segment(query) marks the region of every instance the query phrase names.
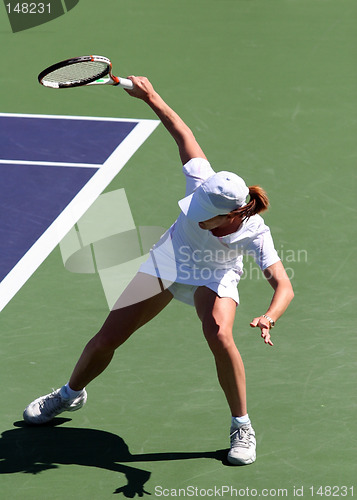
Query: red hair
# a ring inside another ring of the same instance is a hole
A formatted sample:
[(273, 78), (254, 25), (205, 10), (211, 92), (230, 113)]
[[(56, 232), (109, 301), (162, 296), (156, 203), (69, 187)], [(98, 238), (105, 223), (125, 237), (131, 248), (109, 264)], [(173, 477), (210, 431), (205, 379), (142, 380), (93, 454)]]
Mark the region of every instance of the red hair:
[(267, 194), (264, 189), (259, 186), (255, 185), (256, 186), (249, 186), (249, 191), (250, 199), (248, 203), (242, 207), (235, 210), (231, 212), (232, 216), (239, 214), (242, 218), (244, 220), (256, 214), (258, 214), (268, 209), (269, 205), (269, 200)]

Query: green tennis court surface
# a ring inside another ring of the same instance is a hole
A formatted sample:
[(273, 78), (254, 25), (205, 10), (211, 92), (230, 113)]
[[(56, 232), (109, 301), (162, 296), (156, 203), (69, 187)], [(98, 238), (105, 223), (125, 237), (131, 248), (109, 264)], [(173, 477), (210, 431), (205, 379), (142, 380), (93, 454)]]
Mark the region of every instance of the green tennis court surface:
[[(83, 347), (101, 325), (109, 309), (99, 275), (72, 273), (65, 269), (58, 245), (0, 314), (1, 355), (0, 470), (1, 498), (48, 500), (126, 497), (253, 497), (315, 498), (356, 496), (356, 290), (355, 281), (356, 173), (356, 3), (352, 0), (162, 0), (106, 1), (82, 0), (71, 11), (46, 24), (13, 34), (4, 9), (0, 21), (0, 39), (4, 59), (1, 71), (1, 112), (143, 119), (156, 119), (151, 110), (116, 88), (91, 88), (56, 91), (40, 87), (36, 75), (47, 65), (69, 57), (94, 53), (109, 57), (120, 75), (146, 74), (166, 100), (192, 128), (215, 170), (232, 170), (243, 176), (249, 185), (261, 184), (270, 194), (271, 208), (265, 217), (294, 286), (295, 300), (274, 330), (274, 348), (267, 348), (249, 326), (250, 319), (265, 310), (272, 294), (269, 286), (249, 261), (240, 288), (241, 304), (236, 318), (235, 338), (246, 365), (249, 413), (257, 435), (257, 463), (246, 467), (227, 467), (224, 459), (230, 421), (228, 408), (216, 378), (214, 363), (192, 308), (173, 301), (161, 315), (130, 339), (117, 353), (110, 367), (88, 387), (88, 403), (82, 411), (56, 418), (56, 425), (29, 429), (22, 422), (22, 410), (31, 400), (66, 382)], [(175, 144), (160, 124), (108, 186), (106, 192), (124, 188), (136, 226), (169, 226), (180, 212), (176, 202), (183, 196), (184, 184)], [(0, 203), (3, 218), (8, 209)]]

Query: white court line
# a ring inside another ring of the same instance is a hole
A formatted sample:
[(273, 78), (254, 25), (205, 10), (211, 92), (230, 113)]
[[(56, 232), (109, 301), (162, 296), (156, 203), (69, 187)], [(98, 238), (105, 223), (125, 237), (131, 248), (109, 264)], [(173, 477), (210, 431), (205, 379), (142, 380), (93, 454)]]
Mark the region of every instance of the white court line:
[[(161, 122), (157, 120), (139, 120), (132, 120), (138, 123), (81, 190), (49, 227), (0, 283), (0, 312), (4, 308), (67, 233), (86, 211), (111, 181), (120, 171), (131, 157)], [(53, 118), (49, 115), (21, 115), (17, 114), (12, 116), (19, 116), (44, 117)], [(74, 117), (60, 116), (61, 119), (72, 119)], [(123, 119), (114, 119), (114, 121), (131, 121)], [(94, 116), (93, 120), (104, 120)], [(9, 116), (9, 114), (0, 114), (0, 116)], [(84, 117), (76, 117), (80, 119), (87, 119)]]
[(26, 118), (30, 118), (53, 119), (76, 120), (103, 121), (126, 122), (151, 121), (153, 120), (146, 120), (126, 118), (101, 117), (84, 116), (68, 115), (57, 115), (35, 114), (11, 113), (0, 113), (0, 117), (9, 117)]
[(0, 164), (21, 165), (49, 166), (69, 167), (88, 168), (94, 168), (98, 169), (103, 165), (101, 164), (76, 163), (58, 162), (33, 161), (19, 160), (10, 160), (0, 159)]

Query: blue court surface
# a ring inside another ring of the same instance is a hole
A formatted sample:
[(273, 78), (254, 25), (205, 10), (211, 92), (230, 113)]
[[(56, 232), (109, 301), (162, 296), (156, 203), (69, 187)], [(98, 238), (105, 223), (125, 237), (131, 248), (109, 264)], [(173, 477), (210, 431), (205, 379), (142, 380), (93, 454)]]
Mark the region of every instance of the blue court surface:
[(2, 164), (1, 169), (1, 178), (0, 193), (2, 210), (0, 214), (0, 279), (3, 279), (57, 217), (80, 190), (96, 172), (96, 169), (85, 168), (30, 165), (14, 165)]
[(48, 116), (0, 114), (0, 121), (0, 276), (0, 310), (3, 308), (55, 246), (121, 169), (130, 157), (157, 125), (157, 120), (124, 120), (63, 116)]
[(1, 132), (0, 142), (1, 160), (21, 160), (39, 162), (45, 161), (54, 163), (63, 162), (68, 162), (72, 164), (83, 163), (102, 165), (109, 156), (136, 126), (137, 122), (98, 120), (94, 118), (87, 120), (79, 118), (42, 117), (0, 116), (0, 126)]

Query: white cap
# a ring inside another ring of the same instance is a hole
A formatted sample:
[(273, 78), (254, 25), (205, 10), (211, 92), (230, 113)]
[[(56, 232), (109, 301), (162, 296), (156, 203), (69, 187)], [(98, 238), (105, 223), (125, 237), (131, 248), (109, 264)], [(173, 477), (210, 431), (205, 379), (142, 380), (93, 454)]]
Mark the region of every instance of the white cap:
[(190, 219), (196, 222), (202, 222), (210, 219), (218, 215), (225, 215), (240, 207), (244, 206), (246, 198), (249, 194), (249, 190), (242, 178), (233, 173), (225, 171), (221, 171), (210, 177), (202, 184), (190, 195), (182, 199), (178, 203), (183, 213)]

